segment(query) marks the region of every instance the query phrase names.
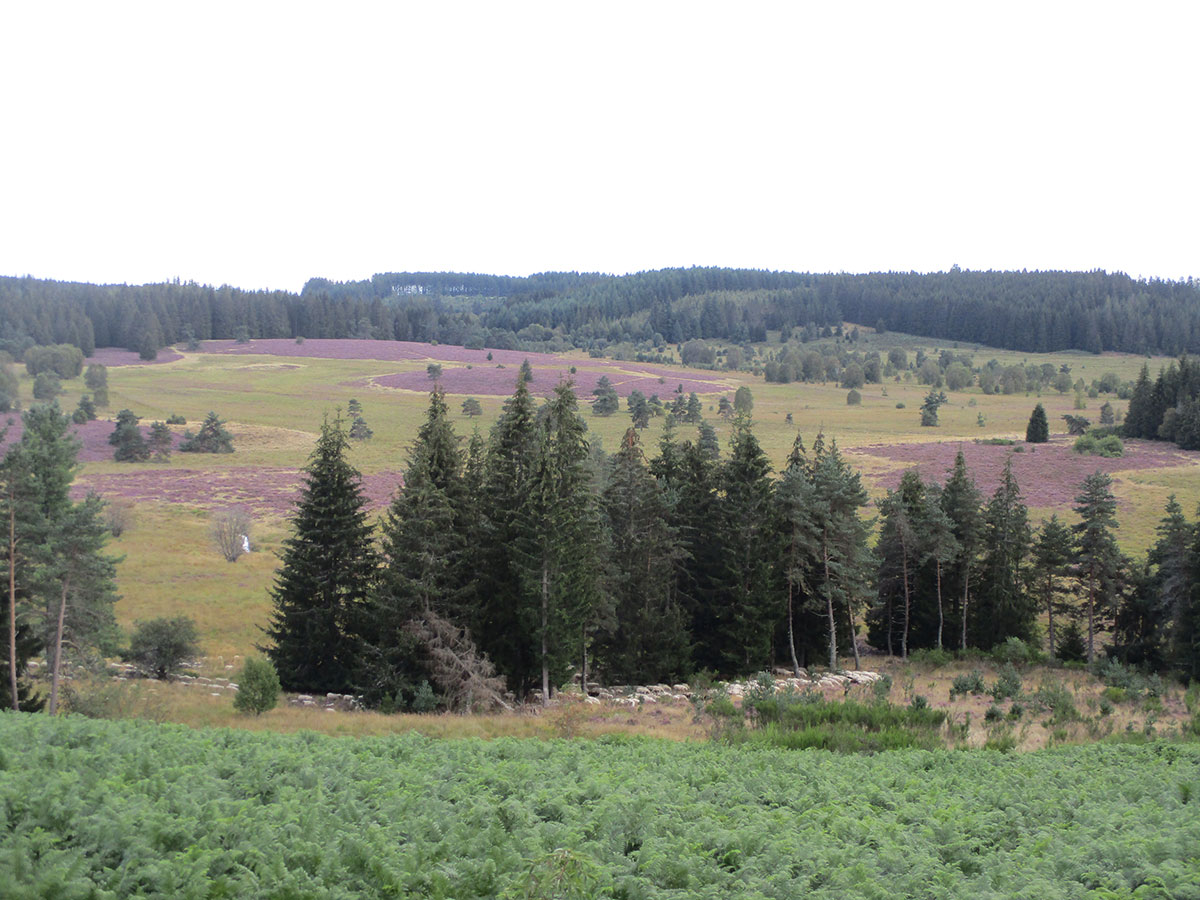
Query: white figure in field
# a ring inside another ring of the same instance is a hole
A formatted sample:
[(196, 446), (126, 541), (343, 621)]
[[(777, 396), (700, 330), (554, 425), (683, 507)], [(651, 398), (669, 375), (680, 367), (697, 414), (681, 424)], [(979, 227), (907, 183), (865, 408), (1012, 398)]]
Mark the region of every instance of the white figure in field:
[(250, 542), (248, 536), (244, 534), (241, 536), (242, 544), (242, 549), (245, 554), (251, 552)]

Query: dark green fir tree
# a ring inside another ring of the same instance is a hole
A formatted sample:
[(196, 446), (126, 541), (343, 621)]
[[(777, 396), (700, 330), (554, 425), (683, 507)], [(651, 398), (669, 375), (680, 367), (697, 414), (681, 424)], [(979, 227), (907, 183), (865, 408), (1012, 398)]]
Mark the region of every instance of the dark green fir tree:
[(345, 459), (348, 443), (340, 418), (323, 422), (320, 437), (306, 467), (304, 484), (293, 519), (291, 536), (285, 540), (280, 569), (271, 593), (274, 607), (267, 634), (272, 644), (261, 649), (274, 662), (284, 689), (308, 692), (346, 692), (352, 688), (352, 673), (358, 651), (362, 612), (377, 573), (378, 563), (358, 473)]

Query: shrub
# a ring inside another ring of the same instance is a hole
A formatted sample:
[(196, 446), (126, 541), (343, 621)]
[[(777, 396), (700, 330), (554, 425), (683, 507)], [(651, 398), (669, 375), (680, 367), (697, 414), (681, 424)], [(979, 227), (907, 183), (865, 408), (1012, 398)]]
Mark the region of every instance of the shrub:
[(431, 686), (428, 681), (423, 681), (416, 691), (412, 703), (412, 710), (417, 713), (429, 713), (434, 711), (437, 706), (437, 698)]
[(993, 723), (1004, 718), (1004, 714), (1000, 707), (993, 703), (986, 709), (984, 717), (986, 722)]
[(149, 459), (150, 451), (138, 425), (139, 417), (126, 408), (118, 413), (113, 433), (109, 437), (109, 442), (114, 448), (114, 460), (121, 462), (140, 462)]
[(1079, 662), (1086, 659), (1086, 645), (1079, 624), (1070, 621), (1061, 631), (1056, 653), (1059, 659), (1065, 662)]
[(989, 692), (994, 699), (999, 700), (1007, 698), (1016, 698), (1020, 696), (1022, 687), (1020, 675), (1011, 663), (1006, 663), (1001, 669), (996, 682)]
[(83, 393), (77, 407), (72, 414), (72, 421), (77, 424), (83, 424), (89, 421), (95, 420), (97, 416), (95, 404), (89, 395)]
[(184, 662), (198, 654), (199, 648), (195, 624), (190, 617), (181, 616), (172, 618), (160, 618), (136, 623), (129, 650), (123, 655), (126, 660), (136, 664), (156, 678), (163, 679), (179, 670)]
[(234, 562), (248, 549), (251, 521), (248, 511), (239, 507), (232, 507), (214, 512), (211, 530), (212, 538), (222, 556), (229, 562)]
[(1119, 438), (1115, 435), (1110, 435), (1099, 437), (1089, 433), (1078, 438), (1074, 446), (1074, 452), (1086, 455), (1094, 455), (1106, 458), (1117, 458), (1123, 456), (1123, 446)]
[(1010, 637), (992, 651), (993, 658), (1000, 662), (1018, 666), (1024, 665), (1040, 661), (1042, 654), (1036, 648), (1016, 637)]
[(1099, 712), (1101, 716), (1106, 717), (1112, 714), (1114, 707), (1113, 703), (1106, 695), (1102, 695), (1099, 701)]
[(104, 523), (114, 537), (119, 537), (132, 526), (135, 518), (133, 501), (127, 498), (115, 498), (106, 502), (103, 511)]
[(906, 408), (906, 404), (902, 401), (895, 403), (895, 408), (901, 410)]
[(950, 699), (954, 700), (957, 696), (964, 696), (968, 694), (982, 694), (987, 692), (981, 672), (973, 669), (970, 673), (957, 675), (953, 680), (950, 692)]
[(184, 416), (177, 414), (173, 414), (165, 420), (167, 425), (186, 425), (187, 420)]
[(238, 689), (233, 702), (234, 708), (240, 712), (259, 715), (274, 708), (277, 704), (281, 687), (277, 672), (273, 664), (267, 659), (251, 658), (246, 660), (244, 667), (237, 679)]
[(944, 667), (953, 661), (953, 654), (943, 649), (933, 648), (921, 648), (910, 653), (910, 661), (916, 664), (924, 665), (934, 669)]
[(44, 371), (35, 376), (33, 388), (33, 395), (36, 400), (48, 402), (58, 397), (63, 391), (59, 377), (52, 372)]
[(854, 406), (861, 405), (862, 399), (862, 395), (856, 390), (851, 389), (848, 393), (846, 399), (847, 405)]

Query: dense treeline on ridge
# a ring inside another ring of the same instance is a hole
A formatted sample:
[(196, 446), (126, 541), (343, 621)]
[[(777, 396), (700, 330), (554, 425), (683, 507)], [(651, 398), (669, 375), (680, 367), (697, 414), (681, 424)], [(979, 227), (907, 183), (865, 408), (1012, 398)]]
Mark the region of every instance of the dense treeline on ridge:
[(558, 351), (574, 347), (597, 351), (615, 343), (632, 343), (647, 351), (697, 338), (760, 343), (772, 332), (801, 335), (849, 321), (929, 337), (1031, 352), (1068, 349), (1171, 354), (1200, 351), (1200, 291), (1193, 281), (1140, 280), (1118, 273), (948, 271), (943, 273), (810, 274), (714, 268), (656, 270), (625, 276), (552, 272), (524, 277), (439, 273), (387, 273), (354, 283), (311, 279), (300, 294), (283, 291), (251, 291), (178, 282), (137, 286), (84, 284), (15, 277), (0, 277), (0, 348), (17, 356), (30, 345), (73, 344), (89, 355), (95, 347), (125, 347), (151, 357), (164, 345), (193, 340), (309, 337), (431, 341), (469, 346)]

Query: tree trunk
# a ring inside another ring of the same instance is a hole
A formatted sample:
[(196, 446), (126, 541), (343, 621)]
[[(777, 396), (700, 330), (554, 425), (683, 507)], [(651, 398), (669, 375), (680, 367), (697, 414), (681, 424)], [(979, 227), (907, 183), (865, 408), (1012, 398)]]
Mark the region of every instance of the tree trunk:
[(799, 678), (800, 676), (800, 663), (796, 661), (796, 630), (795, 625), (792, 620), (792, 593), (793, 587), (791, 576), (788, 576), (788, 648), (792, 653), (792, 674)]
[(904, 593), (904, 626), (901, 641), (901, 658), (907, 660), (907, 642), (910, 625), (910, 615), (911, 603), (906, 550), (902, 547), (903, 552), (902, 559), (902, 570)]
[(941, 562), (939, 558), (935, 563), (936, 575), (938, 615), (937, 648), (939, 651), (943, 649), (943, 639), (944, 617), (941, 584)]
[(969, 598), (969, 566), (964, 573), (964, 585), (962, 599), (962, 612), (961, 633), (960, 650), (966, 650), (967, 646), (967, 629)]
[(57, 714), (61, 666), (61, 654), (63, 642), (65, 615), (69, 585), (69, 578), (64, 578), (58, 612), (54, 646), (54, 654), (51, 685), (51, 691), (48, 711), (51, 716)]
[(837, 657), (836, 624), (830, 580), (829, 561), (829, 555), (827, 547), (822, 547), (825, 587), (825, 591), (827, 602), (827, 613), (829, 624), (829, 666), (831, 671), (837, 671)]
[(8, 596), (9, 607), (8, 611), (9, 625), (8, 643), (9, 667), (12, 709), (19, 712), (16, 642), (16, 604), (15, 581), (16, 540), (15, 531), (15, 499), (10, 493), (9, 500), (10, 509), (9, 522), (8, 560), (9, 575)]
[(548, 565), (543, 564), (542, 575), (541, 641), (542, 687), (542, 698), (543, 706), (548, 706), (550, 698), (550, 691), (548, 661), (548, 648), (549, 588), (549, 572)]
[(1048, 573), (1046, 592), (1048, 615), (1049, 620), (1048, 625), (1049, 641), (1050, 645), (1049, 652), (1050, 659), (1055, 659), (1056, 649), (1054, 615), (1053, 588), (1052, 575)]
[(1089, 580), (1088, 589), (1088, 628), (1087, 651), (1087, 660), (1090, 667), (1094, 663), (1094, 584), (1092, 580)]
[(848, 596), (846, 605), (848, 618), (850, 626), (851, 645), (855, 662), (855, 670), (861, 670), (861, 661), (856, 641), (857, 631), (856, 624), (854, 620), (852, 604)]
[(588, 696), (587, 684), (588, 682), (588, 661), (587, 648), (586, 625), (581, 624), (581, 691), (584, 697)]

